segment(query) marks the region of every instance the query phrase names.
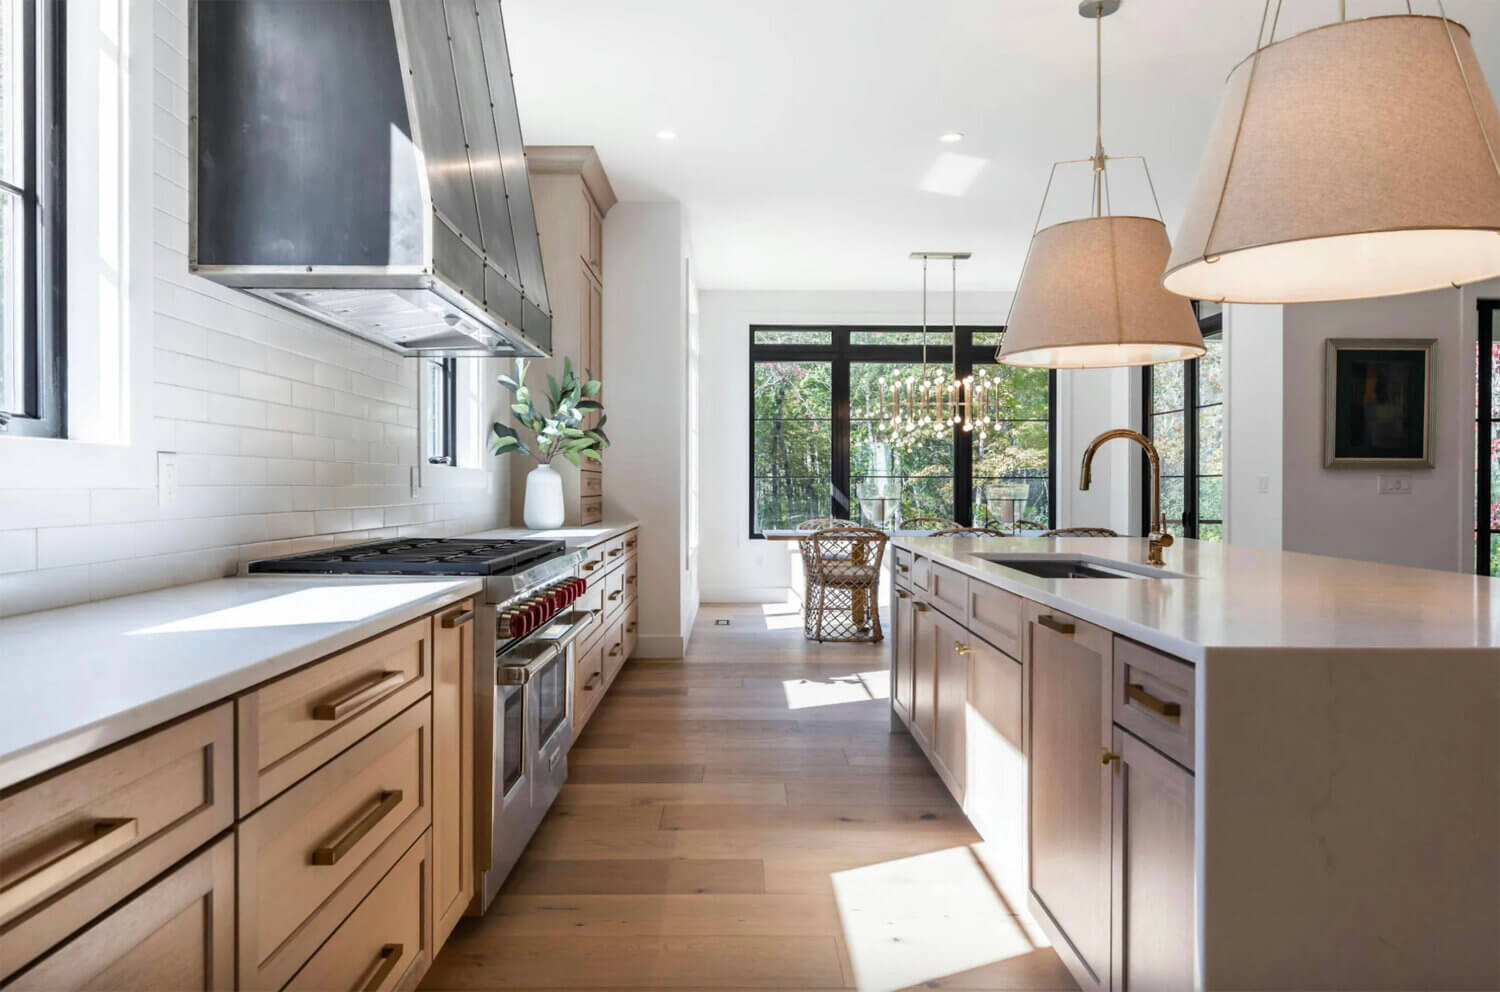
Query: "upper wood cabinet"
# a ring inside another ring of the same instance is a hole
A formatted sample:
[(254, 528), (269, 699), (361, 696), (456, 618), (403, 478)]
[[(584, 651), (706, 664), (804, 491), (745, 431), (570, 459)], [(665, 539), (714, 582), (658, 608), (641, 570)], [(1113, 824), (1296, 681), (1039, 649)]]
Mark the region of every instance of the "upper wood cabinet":
[(474, 769), (475, 754), (474, 647), (475, 601), (467, 600), (433, 617), (433, 789), (431, 883), (432, 907), (436, 943), (439, 947), (465, 912), (475, 892)]
[[(560, 379), (565, 358), (579, 374), (586, 370), (596, 379), (605, 380), (604, 349), (602, 240), (604, 219), (617, 200), (595, 150), (590, 146), (531, 146), (527, 148), (527, 162), (553, 316), (552, 358), (532, 361), (532, 389), (544, 388), (546, 373)], [(561, 460), (554, 466), (562, 476), (567, 525), (585, 525), (601, 521), (603, 513), (602, 465), (589, 459), (576, 468)], [(512, 504), (517, 525), (524, 505), (524, 471), (512, 473)]]
[(1028, 602), (1029, 713), (1030, 873), (1032, 894), (1060, 930), (1098, 989), (1110, 988), (1111, 801), (1110, 754), (1111, 743), (1110, 710), (1112, 636), (1108, 631), (1049, 608)]
[(1112, 866), (1113, 992), (1187, 992), (1193, 988), (1194, 966), (1194, 811), (1193, 774), (1125, 731), (1115, 728), (1113, 750), (1119, 756), (1112, 768)]

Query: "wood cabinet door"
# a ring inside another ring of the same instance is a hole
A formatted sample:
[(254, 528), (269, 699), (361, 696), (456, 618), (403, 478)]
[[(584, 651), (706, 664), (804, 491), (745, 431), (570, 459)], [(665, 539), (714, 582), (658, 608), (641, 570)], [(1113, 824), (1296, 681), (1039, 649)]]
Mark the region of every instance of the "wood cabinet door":
[(134, 896), (32, 966), (6, 986), (9, 990), (97, 989), (102, 990), (229, 990), (234, 988), (235, 883), (234, 839), (227, 835)]
[(1026, 896), (1026, 772), (1023, 731), (1023, 664), (976, 637), (971, 639), (970, 672), (965, 748), (965, 783), (964, 810), (990, 848), (987, 864), (1006, 899), (1016, 906), (1024, 905)]
[(936, 670), (940, 615), (926, 603), (916, 601), (913, 605), (911, 632), (913, 679), (911, 730), (919, 741), (930, 746), (934, 738), (936, 710)]
[(475, 603), (470, 599), (434, 617), (433, 742), (432, 876), (431, 891), (436, 944), (439, 948), (465, 911), (474, 893), (475, 877), (474, 757), (475, 745), (474, 661), (473, 654)]
[(895, 619), (891, 649), (891, 695), (893, 707), (902, 721), (909, 725), (912, 717), (913, 667), (913, 601), (909, 591), (897, 588), (895, 592)]
[(1110, 977), (1110, 767), (1101, 760), (1111, 745), (1109, 710), (1112, 639), (1108, 631), (1031, 602), (1027, 605), (1030, 671), (1028, 740), (1030, 813), (1029, 829), (1031, 890), (1099, 988), (1107, 988)]
[(966, 712), (969, 678), (970, 641), (974, 640), (962, 626), (944, 615), (939, 617), (936, 650), (936, 723), (934, 743), (934, 753), (957, 799), (962, 802), (966, 768)]
[(1194, 988), (1194, 851), (1193, 774), (1128, 733), (1114, 729), (1114, 751), (1120, 756), (1112, 768), (1113, 863), (1112, 927), (1114, 944), (1112, 988), (1117, 992), (1177, 992)]
[(588, 343), (588, 350), (585, 356), (586, 367), (593, 378), (603, 379), (602, 360), (602, 292), (599, 286), (586, 279), (589, 294), (588, 323), (586, 330), (586, 339)]

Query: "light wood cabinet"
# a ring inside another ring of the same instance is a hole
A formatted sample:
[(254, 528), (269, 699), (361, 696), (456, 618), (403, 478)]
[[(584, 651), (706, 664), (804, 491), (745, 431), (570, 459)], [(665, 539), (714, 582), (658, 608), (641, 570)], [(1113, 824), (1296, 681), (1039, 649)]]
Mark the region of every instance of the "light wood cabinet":
[(108, 990), (112, 992), (170, 990), (229, 990), (235, 987), (234, 841), (228, 835), (137, 893), (72, 939), (59, 946), (8, 984), (7, 990)]
[(898, 586), (894, 592), (895, 599), (891, 654), (890, 690), (893, 708), (904, 723), (909, 724), (912, 718), (913, 668), (913, 600), (910, 591)]
[(971, 637), (965, 754), (967, 766), (963, 806), (991, 851), (986, 863), (1007, 900), (1017, 906), (1024, 905), (1026, 890), (1026, 767), (1024, 753), (1023, 718), (1024, 664), (977, 638)]
[(916, 599), (913, 606), (912, 649), (913, 684), (911, 730), (921, 745), (931, 747), (935, 738), (936, 694), (940, 614), (926, 603)]
[(956, 799), (962, 804), (966, 769), (966, 710), (969, 680), (970, 637), (964, 627), (940, 613), (937, 620), (936, 669), (934, 756)]
[(1194, 962), (1194, 819), (1192, 773), (1117, 727), (1113, 735), (1113, 750), (1119, 756), (1112, 767), (1112, 866), (1113, 991), (1118, 992), (1184, 992), (1193, 988)]
[(474, 764), (475, 758), (474, 643), (475, 603), (469, 599), (434, 617), (432, 719), (433, 734), (431, 892), (436, 947), (440, 947), (465, 911), (474, 893), (476, 843), (474, 833)]
[(1112, 635), (1107, 631), (1036, 603), (1028, 603), (1029, 712), (1030, 882), (1032, 895), (1059, 930), (1097, 989), (1107, 989), (1110, 981), (1111, 787), (1110, 766), (1103, 760), (1110, 750), (1110, 695)]
[[(603, 310), (603, 223), (617, 199), (595, 149), (590, 146), (528, 146), (526, 154), (537, 225), (553, 312), (551, 358), (532, 361), (532, 389), (545, 383), (545, 373), (560, 379), (565, 358), (580, 375), (585, 369), (596, 379), (605, 380)], [(603, 475), (601, 463), (585, 459), (578, 468), (560, 460), (554, 466), (562, 476), (566, 520), (569, 525), (588, 525), (603, 519)], [(524, 473), (512, 473), (513, 499), (517, 525), (524, 502)], [(585, 423), (597, 423), (597, 415), (590, 415)]]

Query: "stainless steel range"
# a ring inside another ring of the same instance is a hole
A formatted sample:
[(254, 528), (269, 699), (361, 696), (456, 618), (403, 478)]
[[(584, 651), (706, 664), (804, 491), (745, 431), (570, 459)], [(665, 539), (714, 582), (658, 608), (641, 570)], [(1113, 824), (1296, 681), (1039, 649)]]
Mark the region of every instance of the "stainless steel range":
[(562, 541), (519, 540), (399, 539), (336, 548), (249, 563), (245, 571), (255, 574), (462, 575), (483, 577), (485, 605), (475, 628), (475, 658), (495, 661), (476, 666), (476, 755), (492, 755), (492, 761), (475, 761), (476, 861), (479, 871), (471, 915), (486, 911), (564, 783), (572, 734), (573, 637), (589, 620), (588, 614), (570, 608), (586, 587), (577, 573), (587, 554), (582, 551), (568, 552)]

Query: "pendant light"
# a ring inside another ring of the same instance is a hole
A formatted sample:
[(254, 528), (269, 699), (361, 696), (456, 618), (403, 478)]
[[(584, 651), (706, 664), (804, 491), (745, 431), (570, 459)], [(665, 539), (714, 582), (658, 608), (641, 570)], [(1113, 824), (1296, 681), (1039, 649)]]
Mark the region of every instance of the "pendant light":
[(1010, 365), (1052, 368), (1077, 368), (1145, 365), (1198, 357), (1206, 351), (1190, 302), (1163, 290), (1159, 276), (1171, 249), (1158, 202), (1155, 217), (1115, 215), (1111, 211), (1108, 170), (1111, 161), (1140, 160), (1155, 201), (1154, 187), (1143, 157), (1116, 158), (1105, 155), (1102, 143), (1102, 19), (1118, 10), (1121, 0), (1082, 0), (1078, 13), (1096, 22), (1096, 142), (1092, 157), (1053, 164), (1037, 220), (1038, 229), (1059, 166), (1091, 163), (1093, 174), (1091, 216), (1034, 230), (997, 359)]
[(1290, 303), (1366, 298), (1453, 287), (1500, 274), (1500, 115), (1484, 79), (1468, 30), (1448, 17), (1440, 0), (1435, 17), (1406, 13), (1349, 21), (1343, 0), (1338, 21), (1276, 42), (1281, 3), (1266, 1), (1254, 52), (1231, 72), (1163, 285), (1172, 292), (1199, 299), (1262, 303)]
[(920, 372), (908, 375), (882, 376), (877, 381), (879, 393), (879, 431), (883, 439), (899, 448), (908, 449), (920, 441), (951, 439), (954, 428), (967, 432), (978, 431), (983, 438), (996, 418), (998, 398), (987, 369), (982, 369), (959, 380), (954, 366), (928, 365), (928, 264), (933, 259), (950, 261), (951, 341), (957, 346), (957, 317), (956, 273), (957, 262), (971, 258), (970, 252), (913, 252), (910, 257), (922, 261), (922, 312), (921, 316), (922, 366)]

